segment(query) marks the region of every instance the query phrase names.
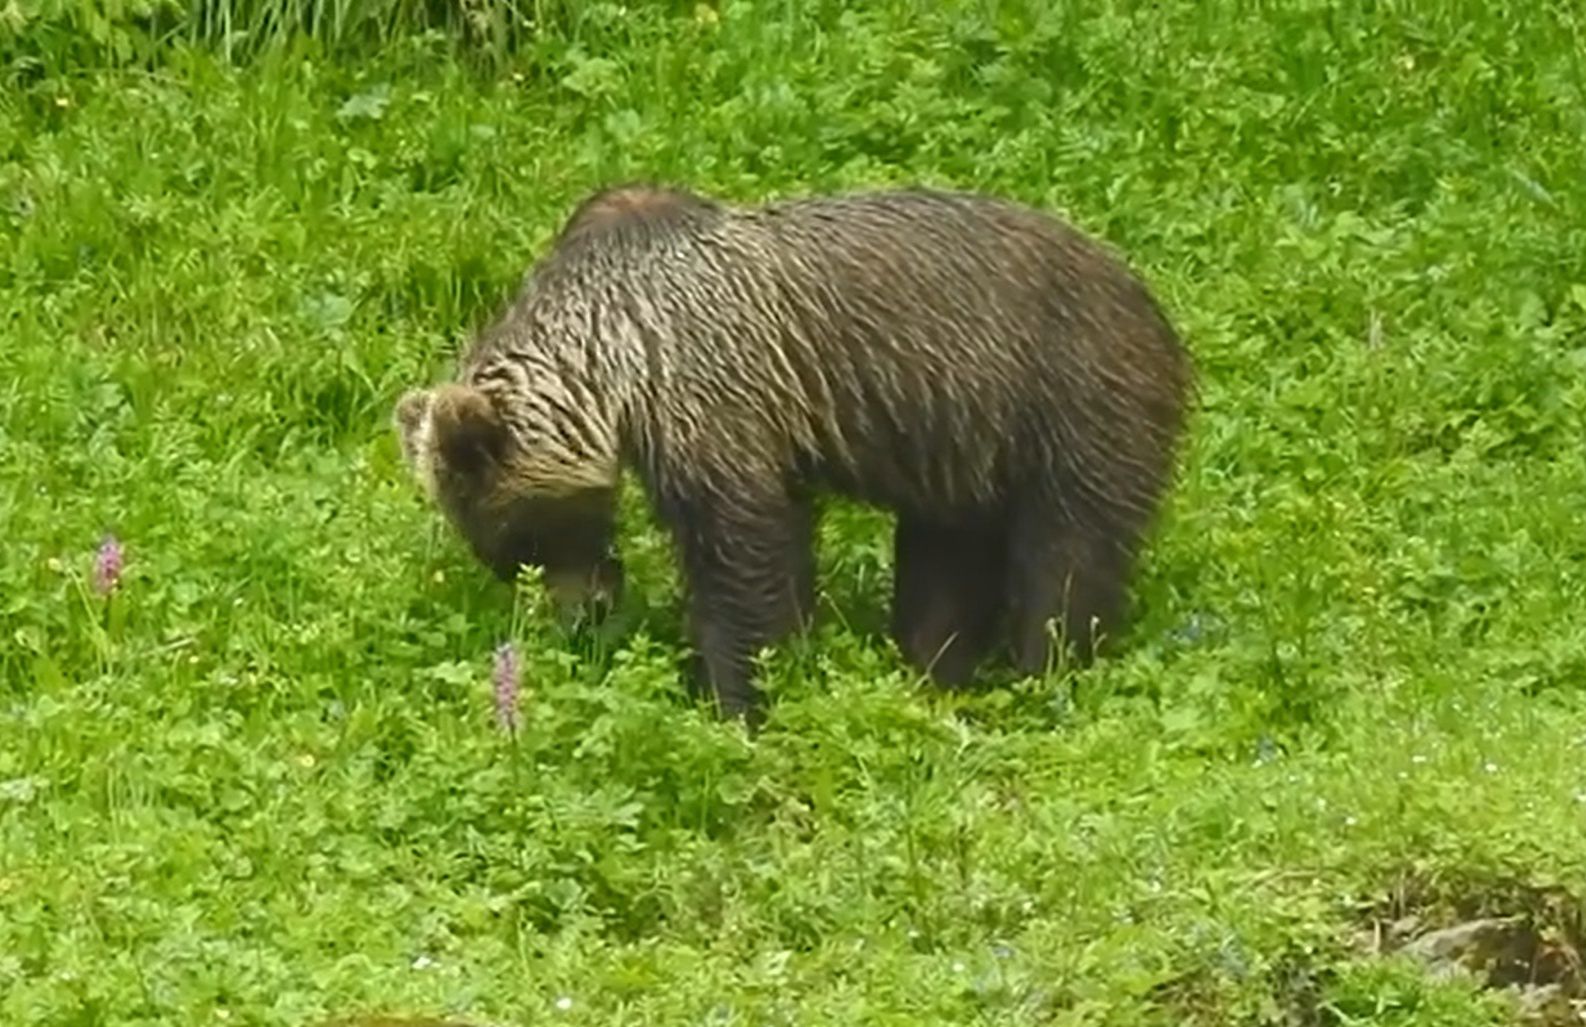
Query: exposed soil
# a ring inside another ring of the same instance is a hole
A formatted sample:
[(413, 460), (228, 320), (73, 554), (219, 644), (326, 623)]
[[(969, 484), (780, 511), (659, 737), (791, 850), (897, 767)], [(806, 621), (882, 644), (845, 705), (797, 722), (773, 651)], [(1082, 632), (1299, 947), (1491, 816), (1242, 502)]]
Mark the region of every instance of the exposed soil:
[[(1528, 1027), (1586, 1027), (1586, 904), (1566, 890), (1507, 880), (1441, 877), (1404, 873), (1395, 877), (1381, 896), (1358, 905), (1350, 936), (1321, 952), (1299, 948), (1268, 964), (1260, 980), (1264, 1009), (1246, 1022), (1249, 1027), (1335, 1027), (1341, 1020), (1325, 999), (1341, 966), (1387, 958), (1408, 958), (1421, 963), (1432, 977), (1468, 976), (1485, 989), (1505, 993), (1515, 1001), (1516, 1023)], [(1154, 988), (1154, 1005), (1166, 1014), (1186, 1024), (1226, 1023), (1227, 970), (1204, 964)]]
[(1513, 992), (1520, 1010), (1520, 1022), (1531, 1027), (1580, 1027), (1586, 1023), (1586, 972), (1581, 961), (1586, 937), (1586, 905), (1562, 888), (1544, 887), (1513, 881), (1467, 881), (1433, 880), (1414, 874), (1402, 875), (1386, 897), (1362, 909), (1362, 928), (1355, 938), (1355, 948), (1370, 958), (1398, 954), (1421, 961), (1435, 975), (1473, 974), (1486, 988)]

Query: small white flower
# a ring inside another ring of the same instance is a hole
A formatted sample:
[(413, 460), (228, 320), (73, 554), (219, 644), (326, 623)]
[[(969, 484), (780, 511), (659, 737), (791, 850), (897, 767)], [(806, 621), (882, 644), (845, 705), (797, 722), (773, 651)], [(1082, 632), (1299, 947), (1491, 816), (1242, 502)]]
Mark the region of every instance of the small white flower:
[(955, 961), (952, 965), (953, 973), (962, 974), (966, 969), (965, 964), (961, 961)]
[(1485, 763), (1483, 768), (1488, 774), (1496, 773), (1499, 768), (1495, 763), (1489, 761)]
[(421, 954), (412, 961), (411, 968), (420, 971), (428, 969), (435, 965), (434, 961), (427, 955)]
[(573, 1000), (568, 996), (564, 995), (556, 999), (554, 1005), (557, 1010), (563, 1012), (570, 1011), (573, 1005)]
[(1416, 754), (1411, 756), (1411, 761), (1413, 764), (1420, 765), (1427, 762), (1427, 757), (1420, 754)]
[(1344, 822), (1346, 827), (1352, 827), (1356, 826), (1358, 822), (1356, 817), (1352, 815), (1345, 817)]

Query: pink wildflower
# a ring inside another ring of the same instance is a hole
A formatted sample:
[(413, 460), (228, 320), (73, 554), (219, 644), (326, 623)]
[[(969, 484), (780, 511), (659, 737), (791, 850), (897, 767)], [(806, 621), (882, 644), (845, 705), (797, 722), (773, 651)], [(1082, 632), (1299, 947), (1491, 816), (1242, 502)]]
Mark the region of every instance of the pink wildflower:
[(114, 535), (107, 535), (99, 546), (94, 563), (93, 586), (100, 595), (107, 596), (118, 587), (124, 565), (124, 553), (121, 545)]
[(505, 731), (515, 732), (521, 726), (518, 707), (521, 675), (519, 658), (515, 648), (510, 641), (500, 645), (495, 652), (494, 683), (496, 714), (499, 726)]

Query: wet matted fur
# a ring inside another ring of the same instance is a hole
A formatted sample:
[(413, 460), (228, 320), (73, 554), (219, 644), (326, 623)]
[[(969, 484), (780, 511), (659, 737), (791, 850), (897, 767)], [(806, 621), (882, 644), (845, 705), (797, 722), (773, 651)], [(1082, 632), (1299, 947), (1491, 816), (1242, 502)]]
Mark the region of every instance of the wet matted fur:
[(522, 562), (539, 566), (565, 602), (620, 588), (621, 566), (612, 545), (615, 489), (623, 467), (636, 473), (679, 548), (700, 674), (727, 713), (754, 711), (753, 656), (804, 625), (813, 608), (812, 497), (829, 490), (897, 514), (892, 632), (904, 656), (945, 684), (964, 682), (996, 643), (1009, 642), (1017, 668), (1033, 674), (1047, 666), (1055, 640), (1083, 663), (1122, 622), (1132, 564), (1170, 481), (1194, 372), (1179, 337), (1142, 281), (1103, 247), (1053, 216), (1005, 200), (955, 191), (907, 189), (794, 199), (741, 208), (670, 186), (628, 185), (597, 192), (578, 207), (504, 313), (472, 342), (452, 382), (403, 396), (396, 411), (404, 452), (425, 486), (482, 560), (505, 578)]

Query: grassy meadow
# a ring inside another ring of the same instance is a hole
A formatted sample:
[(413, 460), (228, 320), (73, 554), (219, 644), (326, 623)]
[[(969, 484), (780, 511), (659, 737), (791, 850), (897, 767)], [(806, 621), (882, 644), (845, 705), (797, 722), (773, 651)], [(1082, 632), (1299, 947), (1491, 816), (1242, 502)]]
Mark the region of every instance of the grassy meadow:
[[(1528, 967), (1578, 998), (1579, 970), (1536, 969), (1578, 951), (1586, 888), (1586, 17), (1562, 3), (1074, 0), (522, 4), (518, 22), (479, 2), (442, 15), (420, 4), (22, 2), (0, 10), (0, 1025), (298, 1025), (372, 1012), (516, 1025), (1493, 1025), (1517, 1022), (1518, 995), (1371, 941), (1407, 915), (1438, 926), (1489, 914), (1522, 914), (1536, 931)], [(634, 176), (671, 180), (736, 200), (915, 181), (984, 189), (1061, 212), (1128, 255), (1183, 329), (1201, 380), (1179, 482), (1140, 568), (1126, 649), (1092, 669), (943, 695), (919, 684), (884, 639), (890, 529), (874, 512), (837, 506), (822, 526), (823, 615), (811, 637), (768, 656), (772, 716), (754, 738), (690, 701), (677, 675), (683, 637), (669, 546), (633, 491), (624, 536), (630, 595), (600, 632), (558, 628), (533, 587), (495, 584), (427, 508), (399, 462), (389, 412), (401, 389), (441, 377), (468, 332), (496, 312), (572, 204), (597, 185)], [(508, 639), (523, 653), (522, 729), (498, 730), (491, 705), (491, 654)], [(93, 588), (94, 551), (108, 533), (124, 546), (124, 574), (107, 598)], [(1576, 1023), (1561, 1005), (1533, 1022)]]

